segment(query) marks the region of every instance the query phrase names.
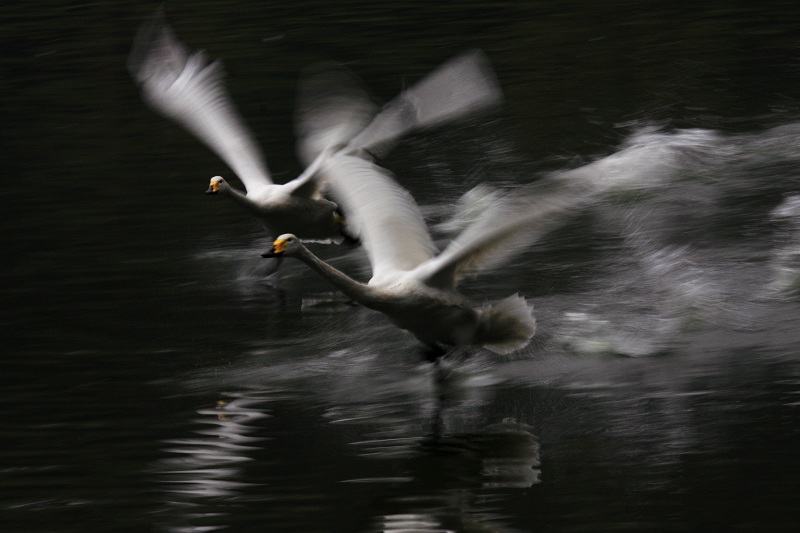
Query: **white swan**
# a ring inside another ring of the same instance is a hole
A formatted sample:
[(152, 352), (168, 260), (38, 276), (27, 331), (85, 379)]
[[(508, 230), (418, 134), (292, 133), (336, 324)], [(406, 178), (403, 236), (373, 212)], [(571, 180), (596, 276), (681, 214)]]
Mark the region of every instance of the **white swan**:
[(569, 191), (528, 190), (524, 199), (509, 200), (484, 211), (484, 215), (469, 226), (438, 255), (418, 207), (407, 191), (399, 186), (383, 169), (363, 159), (349, 156), (338, 156), (325, 162), (334, 196), (348, 211), (370, 261), (372, 276), (368, 283), (356, 281), (315, 256), (292, 233), (280, 236), (265, 257), (295, 257), (305, 263), (350, 298), (366, 307), (383, 313), (397, 326), (408, 331), (436, 353), (440, 344), (456, 346), (481, 345), (497, 353), (506, 354), (525, 347), (536, 332), (536, 324), (532, 310), (524, 298), (516, 294), (496, 303), (476, 306), (456, 290), (457, 281), (464, 275), (504, 259), (550, 228), (550, 223), (574, 203)]
[(275, 184), (250, 132), (236, 111), (223, 82), (220, 61), (208, 63), (203, 52), (189, 53), (163, 20), (161, 11), (139, 31), (129, 63), (130, 70), (141, 87), (144, 99), (156, 110), (182, 125), (218, 154), (244, 184), (247, 193), (238, 191), (218, 175), (211, 179), (207, 193), (224, 193), (259, 218), (271, 237), (291, 231), (304, 240), (323, 242), (340, 242), (343, 237), (343, 219), (338, 213), (336, 204), (323, 197), (315, 175), (321, 162), (332, 152), (353, 153), (389, 142), (413, 129), (437, 124), (499, 101), (500, 91), (478, 53), (467, 54), (445, 65), (432, 75), (405, 92), (378, 114), (368, 99), (351, 97), (334, 102), (342, 107), (323, 106), (321, 118), (307, 112), (301, 115), (298, 134), (303, 136), (304, 162), (308, 167), (300, 176), (284, 184)]

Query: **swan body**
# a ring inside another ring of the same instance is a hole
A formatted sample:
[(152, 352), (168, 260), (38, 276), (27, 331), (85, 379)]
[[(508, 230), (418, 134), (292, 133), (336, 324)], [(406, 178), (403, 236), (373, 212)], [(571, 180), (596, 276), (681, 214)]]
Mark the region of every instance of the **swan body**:
[(357, 303), (382, 313), (397, 326), (410, 332), (425, 345), (435, 349), (440, 344), (456, 346), (479, 345), (497, 353), (505, 354), (524, 348), (537, 331), (532, 307), (523, 297), (515, 294), (495, 303), (475, 305), (457, 290), (457, 283), (463, 276), (505, 259), (547, 229), (546, 220), (564, 212), (572, 203), (560, 193), (550, 193), (547, 197), (527, 198), (514, 204), (498, 204), (486, 210), (483, 216), (465, 229), (441, 253), (437, 253), (419, 209), (408, 192), (397, 184), (383, 169), (363, 159), (350, 156), (336, 156), (326, 162), (333, 194), (347, 210), (360, 235), (372, 269), (372, 278), (366, 283), (355, 280), (321, 260), (305, 247), (295, 235), (285, 234), (279, 237), (265, 257), (296, 257)]
[[(328, 265), (311, 253), (295, 235), (286, 234), (279, 237), (266, 257), (294, 257), (302, 261), (353, 300), (366, 307), (382, 313), (399, 328), (409, 331), (421, 342), (432, 349), (441, 344), (455, 346), (484, 345), (497, 353), (508, 353), (525, 346), (534, 334), (536, 327), (532, 312), (523, 299), (515, 296), (522, 308), (522, 313), (508, 314), (494, 310), (492, 306), (477, 308), (462, 295), (454, 291), (441, 290), (430, 286), (417, 278), (413, 271), (399, 275), (397, 280), (387, 283), (361, 283)], [(495, 324), (505, 322), (506, 335), (497, 335)]]
[(239, 204), (262, 222), (269, 235), (277, 235), (290, 230), (304, 236), (304, 240), (319, 242), (339, 242), (348, 236), (345, 232), (342, 218), (335, 203), (322, 197), (316, 198), (306, 198), (300, 195), (293, 195), (282, 186), (266, 186), (245, 194), (230, 186), (222, 176), (215, 176), (211, 180), (206, 194), (221, 194), (229, 196), (234, 202)]
[(223, 82), (222, 67), (220, 61), (208, 62), (203, 52), (191, 52), (176, 38), (159, 11), (150, 23), (142, 26), (128, 64), (132, 74), (141, 87), (144, 99), (152, 108), (183, 126), (219, 155), (241, 181), (247, 191), (238, 191), (219, 176), (213, 177), (206, 192), (225, 194), (258, 218), (271, 237), (291, 231), (305, 241), (338, 242), (350, 236), (335, 203), (323, 197), (318, 173), (324, 160), (335, 153), (355, 154), (389, 144), (411, 130), (441, 124), (500, 101), (500, 91), (482, 55), (477, 52), (467, 53), (450, 61), (404, 92), (379, 113), (360, 88), (340, 72), (335, 76), (347, 86), (339, 90), (331, 85), (331, 76), (309, 76), (300, 103), (297, 132), (302, 148), (300, 156), (307, 169), (288, 183), (275, 184), (251, 133), (237, 112)]
[(337, 213), (336, 204), (324, 198), (313, 175), (318, 165), (290, 181), (282, 184), (275, 183), (251, 133), (238, 114), (224, 85), (221, 64), (218, 60), (209, 64), (202, 52), (189, 53), (183, 45), (159, 16), (141, 30), (131, 56), (130, 66), (134, 77), (141, 86), (144, 98), (151, 107), (180, 124), (196, 136), (221, 157), (243, 183), (245, 192), (233, 188), (221, 177), (213, 177), (206, 192), (210, 194), (222, 193), (234, 200), (259, 219), (269, 235), (274, 236), (293, 228), (303, 239), (322, 242), (340, 242), (344, 238), (342, 219)]

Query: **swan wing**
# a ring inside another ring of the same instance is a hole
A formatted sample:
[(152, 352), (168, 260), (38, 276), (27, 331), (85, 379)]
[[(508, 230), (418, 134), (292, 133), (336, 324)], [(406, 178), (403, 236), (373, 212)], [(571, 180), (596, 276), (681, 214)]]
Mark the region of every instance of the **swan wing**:
[(398, 95), (379, 112), (355, 76), (345, 68), (335, 63), (322, 63), (306, 71), (302, 77), (298, 94), (296, 125), (300, 158), (308, 165), (323, 149), (333, 146), (342, 153), (355, 154), (365, 151), (375, 153), (385, 151), (402, 136), (412, 131), (435, 126), (458, 119), (501, 102), (502, 93), (487, 59), (481, 51), (473, 50), (453, 58)]
[(344, 155), (338, 155), (326, 160), (324, 170), (328, 176), (331, 193), (343, 208), (347, 223), (359, 237), (371, 263), (373, 277), (371, 283), (394, 280), (398, 272), (411, 270), (432, 258), (435, 252), (435, 247), (432, 241), (419, 208), (408, 191), (398, 185), (385, 169), (359, 157)]
[(299, 85), (295, 118), (295, 131), (298, 142), (298, 156), (308, 169), (288, 184), (296, 194), (306, 191), (314, 191), (313, 186), (323, 180), (316, 174), (326, 156), (336, 154), (363, 155), (363, 151), (377, 151), (385, 149), (402, 136), (413, 130), (437, 125), (460, 118), (471, 113), (500, 103), (502, 94), (486, 57), (479, 51), (470, 51), (452, 59), (402, 93), (379, 112), (358, 80), (349, 70), (338, 64), (329, 62), (319, 64), (303, 72)]
[(413, 274), (417, 279), (435, 288), (446, 289), (455, 287), (460, 279), (467, 275), (499, 265), (524, 249), (563, 222), (580, 205), (590, 196), (591, 190), (548, 180), (518, 189), (492, 199), (492, 203), (473, 221), (433, 260), (420, 266)]
[(321, 150), (316, 157), (306, 168), (303, 172), (291, 181), (286, 183), (282, 186), (287, 193), (295, 197), (313, 199), (317, 199), (322, 197), (321, 190), (322, 179), (317, 175), (325, 162), (332, 154), (332, 150), (329, 148)]
[(351, 153), (362, 150), (377, 152), (391, 145), (400, 137), (414, 130), (434, 127), (461, 118), (470, 114), (499, 104), (502, 100), (502, 92), (488, 60), (480, 50), (471, 50), (451, 59), (403, 92), (385, 106), (361, 132), (351, 140), (345, 150)]
[(220, 62), (209, 63), (202, 52), (189, 52), (163, 20), (163, 15), (159, 12), (150, 23), (144, 25), (137, 36), (129, 62), (129, 67), (135, 80), (140, 84), (145, 101), (156, 110), (183, 126), (218, 154), (240, 179), (249, 191), (272, 183), (268, 169), (252, 136), (235, 109), (223, 82), (223, 70)]
[(295, 115), (295, 130), (299, 159), (309, 167), (325, 150), (339, 150), (368, 125), (377, 112), (377, 108), (372, 102), (358, 80), (348, 69), (334, 62), (322, 62), (302, 71), (298, 86), (297, 101)]

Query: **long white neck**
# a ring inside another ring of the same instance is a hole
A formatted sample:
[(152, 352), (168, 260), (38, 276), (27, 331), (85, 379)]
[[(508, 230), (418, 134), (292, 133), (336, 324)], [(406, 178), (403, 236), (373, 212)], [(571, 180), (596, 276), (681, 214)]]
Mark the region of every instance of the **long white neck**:
[(368, 306), (375, 299), (374, 291), (368, 285), (354, 280), (342, 272), (326, 263), (320, 259), (303, 246), (294, 256), (304, 263), (347, 296), (355, 301)]
[(235, 202), (250, 208), (254, 207), (254, 203), (243, 193), (226, 183), (224, 187), (220, 191), (231, 198)]

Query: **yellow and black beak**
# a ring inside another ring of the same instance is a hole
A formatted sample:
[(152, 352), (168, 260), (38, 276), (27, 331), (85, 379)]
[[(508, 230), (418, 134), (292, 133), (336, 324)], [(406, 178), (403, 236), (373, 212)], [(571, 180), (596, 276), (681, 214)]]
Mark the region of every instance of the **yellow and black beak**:
[(269, 258), (282, 257), (284, 253), (287, 242), (282, 239), (277, 239), (273, 244), (272, 250), (266, 252), (262, 254), (262, 257)]
[(209, 185), (208, 189), (205, 192), (205, 194), (217, 194), (219, 191), (219, 182), (215, 181), (212, 181)]

